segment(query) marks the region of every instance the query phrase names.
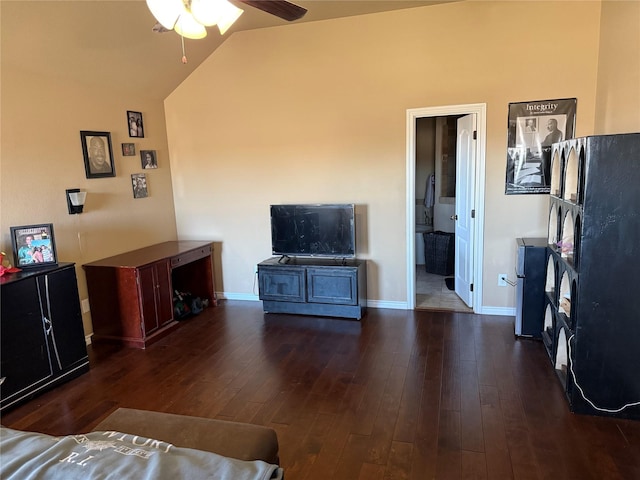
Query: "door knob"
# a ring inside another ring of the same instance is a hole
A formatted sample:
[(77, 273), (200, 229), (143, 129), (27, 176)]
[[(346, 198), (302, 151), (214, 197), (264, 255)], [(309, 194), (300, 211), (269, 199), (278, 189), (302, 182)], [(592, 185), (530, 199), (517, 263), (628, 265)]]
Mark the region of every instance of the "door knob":
[(457, 220), (458, 218), (458, 216), (454, 214), (455, 215), (453, 215), (449, 218), (452, 220)]

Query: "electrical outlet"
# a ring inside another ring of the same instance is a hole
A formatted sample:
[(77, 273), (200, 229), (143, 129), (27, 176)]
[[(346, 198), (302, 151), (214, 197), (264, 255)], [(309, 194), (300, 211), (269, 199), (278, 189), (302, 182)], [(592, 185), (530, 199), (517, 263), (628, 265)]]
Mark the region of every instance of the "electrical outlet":
[(82, 313), (86, 313), (90, 311), (90, 307), (89, 300), (87, 299), (83, 299), (81, 302)]
[(498, 274), (498, 286), (502, 286), (506, 287), (507, 285), (507, 274)]

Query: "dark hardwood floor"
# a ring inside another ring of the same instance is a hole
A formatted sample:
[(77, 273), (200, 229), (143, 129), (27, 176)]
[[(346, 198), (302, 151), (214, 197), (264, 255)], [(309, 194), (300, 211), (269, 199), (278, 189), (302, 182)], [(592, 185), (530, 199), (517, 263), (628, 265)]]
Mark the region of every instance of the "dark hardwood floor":
[(178, 330), (144, 351), (101, 344), (90, 347), (91, 371), (2, 415), (2, 423), (8, 427), (60, 435), (87, 431), (120, 406), (268, 425), (277, 431), (287, 480), (308, 479), (374, 480), (379, 479), (640, 479), (640, 422), (571, 414), (541, 342), (513, 339), (513, 318), (445, 312), (369, 309), (362, 322), (325, 318), (263, 314), (260, 302), (223, 301), (220, 305), (184, 322)]

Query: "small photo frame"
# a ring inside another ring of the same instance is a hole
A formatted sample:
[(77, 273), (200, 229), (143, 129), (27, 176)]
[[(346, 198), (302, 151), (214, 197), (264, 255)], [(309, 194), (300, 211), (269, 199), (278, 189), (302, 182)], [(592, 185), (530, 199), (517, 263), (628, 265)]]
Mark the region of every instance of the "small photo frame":
[(86, 178), (90, 179), (92, 178), (115, 177), (115, 171), (110, 132), (82, 131), (80, 133), (84, 159)]
[(13, 227), (10, 227), (10, 233), (12, 242), (14, 257), (14, 265), (20, 269), (38, 268), (57, 265), (57, 258), (53, 228), (53, 224), (37, 224)]
[(135, 144), (133, 143), (123, 143), (121, 144), (122, 148), (122, 152), (123, 156), (135, 156), (136, 152), (135, 151)]
[(155, 150), (140, 150), (141, 160), (141, 164), (143, 169), (154, 169), (158, 168), (157, 159)]
[(138, 174), (132, 174), (131, 177), (132, 181), (133, 195), (134, 199), (143, 198), (148, 197), (148, 192), (146, 180), (146, 176), (143, 172)]
[(138, 138), (144, 138), (144, 131), (142, 113), (133, 111), (127, 111), (127, 120), (129, 135), (129, 137)]

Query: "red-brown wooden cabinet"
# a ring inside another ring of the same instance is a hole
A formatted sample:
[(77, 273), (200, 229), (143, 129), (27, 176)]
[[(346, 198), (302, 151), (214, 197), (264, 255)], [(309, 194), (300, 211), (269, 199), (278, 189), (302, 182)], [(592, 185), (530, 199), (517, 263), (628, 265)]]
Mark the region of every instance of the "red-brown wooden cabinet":
[(86, 276), (95, 341), (108, 340), (117, 341), (131, 347), (145, 348), (177, 327), (179, 323), (174, 319), (173, 306), (173, 290), (190, 293), (208, 301), (210, 305), (216, 305), (213, 275), (212, 247), (210, 242), (190, 241), (170, 241), (117, 255), (83, 265)]

